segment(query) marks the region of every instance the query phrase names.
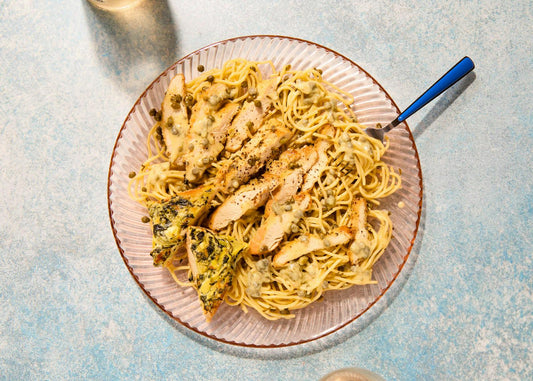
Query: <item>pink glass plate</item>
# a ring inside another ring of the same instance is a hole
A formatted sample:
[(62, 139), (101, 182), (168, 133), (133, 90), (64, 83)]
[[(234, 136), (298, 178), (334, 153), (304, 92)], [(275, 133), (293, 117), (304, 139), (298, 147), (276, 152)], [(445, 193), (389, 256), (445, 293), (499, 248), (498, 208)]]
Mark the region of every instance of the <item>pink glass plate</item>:
[[(118, 248), (130, 273), (149, 298), (167, 314), (181, 324), (195, 332), (221, 342), (249, 347), (281, 347), (305, 343), (326, 336), (355, 321), (380, 299), (399, 275), (411, 251), (417, 232), (422, 207), (422, 178), (419, 160), (413, 137), (405, 122), (389, 133), (391, 144), (384, 160), (402, 173), (402, 189), (382, 202), (382, 207), (390, 210), (394, 228), (394, 237), (389, 246), (374, 268), (373, 276), (377, 284), (365, 286), (356, 286), (346, 290), (327, 292), (323, 300), (297, 312), (293, 320), (268, 321), (252, 310), (245, 314), (240, 308), (223, 304), (209, 325), (205, 321), (194, 289), (179, 287), (164, 268), (152, 266), (150, 225), (140, 222), (147, 210), (129, 198), (127, 190), (129, 172), (137, 170), (147, 157), (146, 138), (153, 121), (148, 111), (153, 108), (159, 109), (167, 86), (175, 73), (183, 73), (188, 81), (199, 75), (197, 68), (200, 63), (207, 69), (221, 66), (227, 60), (238, 57), (256, 61), (271, 60), (278, 69), (289, 63), (294, 69), (321, 68), (325, 79), (351, 93), (356, 98), (353, 107), (361, 123), (371, 125), (390, 122), (399, 114), (399, 110), (385, 90), (365, 71), (352, 61), (329, 49), (308, 41), (278, 36), (247, 36), (214, 43), (183, 58), (166, 70), (147, 88), (134, 105), (123, 125), (117, 138), (111, 159), (108, 182), (108, 202), (111, 224)], [(401, 208), (397, 204), (401, 201), (405, 204)]]

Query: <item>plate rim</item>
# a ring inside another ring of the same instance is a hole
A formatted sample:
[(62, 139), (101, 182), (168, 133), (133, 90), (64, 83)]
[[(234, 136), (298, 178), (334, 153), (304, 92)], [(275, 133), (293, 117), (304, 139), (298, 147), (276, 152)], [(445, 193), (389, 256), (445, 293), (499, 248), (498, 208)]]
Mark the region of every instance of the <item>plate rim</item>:
[(401, 274), (414, 246), (420, 225), (423, 203), (423, 176), (417, 147), (412, 133), (407, 122), (403, 122), (411, 142), (416, 160), (416, 167), (419, 174), (419, 196), (417, 217), (412, 238), (409, 242), (409, 246), (397, 271), (375, 299), (357, 314), (338, 326), (323, 332), (313, 337), (295, 342), (276, 344), (246, 344), (214, 336), (197, 329), (174, 315), (152, 297), (142, 284), (130, 265), (120, 244), (117, 230), (114, 224), (113, 213), (111, 207), (111, 183), (112, 171), (117, 148), (131, 114), (145, 96), (162, 77), (182, 62), (193, 56), (217, 46), (243, 40), (263, 39), (268, 38), (286, 40), (312, 45), (348, 62), (356, 67), (366, 75), (384, 94), (399, 115), (400, 111), (394, 100), (378, 81), (363, 68), (351, 59), (336, 51), (321, 44), (300, 38), (273, 34), (255, 34), (229, 38), (208, 44), (191, 52), (180, 58), (161, 72), (145, 89), (139, 96), (131, 108), (123, 122), (115, 140), (111, 154), (107, 178), (107, 190), (106, 194), (109, 219), (115, 243), (126, 267), (137, 284), (147, 297), (163, 312), (171, 319), (186, 328), (195, 333), (217, 342), (245, 348), (279, 348), (296, 346), (319, 340), (336, 332), (353, 323), (380, 301)]

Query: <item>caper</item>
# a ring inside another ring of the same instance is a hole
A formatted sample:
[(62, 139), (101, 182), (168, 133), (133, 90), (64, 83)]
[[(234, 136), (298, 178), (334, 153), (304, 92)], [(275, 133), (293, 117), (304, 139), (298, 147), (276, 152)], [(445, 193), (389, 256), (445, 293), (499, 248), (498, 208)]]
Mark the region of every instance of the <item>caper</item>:
[(175, 94), (170, 98), (171, 102), (180, 103), (182, 101), (182, 97), (181, 94)]
[(142, 222), (144, 223), (148, 223), (150, 220), (150, 218), (146, 216), (143, 216), (141, 219)]
[(147, 188), (146, 187), (142, 187), (141, 190), (143, 192), (147, 192)]
[(205, 69), (204, 65), (200, 64), (197, 66), (197, 70), (200, 72), (203, 72)]
[(207, 81), (212, 83), (214, 80), (214, 76), (212, 75), (208, 75), (206, 79)]
[(261, 107), (262, 103), (261, 105), (261, 101), (256, 99), (255, 101), (254, 99), (254, 105), (257, 107)]
[(187, 106), (192, 106), (192, 105), (194, 101), (194, 99), (192, 95), (191, 94), (187, 94), (185, 97), (184, 102)]
[(334, 206), (336, 201), (335, 197), (333, 196), (329, 196), (326, 200), (326, 205), (330, 207)]
[(130, 172), (128, 176), (130, 177), (128, 178), (134, 178), (136, 176), (136, 172), (132, 171), (133, 172)]
[(166, 123), (167, 123), (167, 126), (170, 127), (173, 125), (174, 121), (172, 116), (169, 116)]

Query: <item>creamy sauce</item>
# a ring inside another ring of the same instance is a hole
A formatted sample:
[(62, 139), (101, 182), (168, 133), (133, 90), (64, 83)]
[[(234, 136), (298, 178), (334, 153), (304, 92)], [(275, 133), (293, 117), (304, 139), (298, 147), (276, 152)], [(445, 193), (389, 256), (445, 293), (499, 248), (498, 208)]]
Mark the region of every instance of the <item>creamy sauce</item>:
[(263, 284), (271, 281), (271, 262), (269, 257), (264, 259), (260, 260), (255, 263), (255, 268), (250, 269), (247, 275), (248, 285), (246, 289), (246, 293), (250, 296), (256, 298), (261, 297), (261, 288)]
[(369, 257), (371, 253), (371, 250), (368, 244), (368, 243), (360, 241), (354, 241), (350, 247), (350, 249), (357, 259), (365, 259)]

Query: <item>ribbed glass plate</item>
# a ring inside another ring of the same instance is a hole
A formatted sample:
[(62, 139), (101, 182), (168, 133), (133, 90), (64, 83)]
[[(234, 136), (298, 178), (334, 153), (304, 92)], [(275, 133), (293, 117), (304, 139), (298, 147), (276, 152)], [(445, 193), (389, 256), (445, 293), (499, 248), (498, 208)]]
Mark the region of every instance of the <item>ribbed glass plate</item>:
[[(222, 342), (251, 347), (279, 347), (305, 343), (325, 336), (356, 320), (384, 295), (403, 268), (414, 242), (420, 218), (422, 201), (422, 179), (420, 165), (413, 137), (407, 125), (403, 123), (389, 134), (391, 143), (384, 160), (402, 173), (402, 188), (381, 204), (390, 211), (394, 227), (394, 237), (389, 246), (374, 268), (373, 276), (377, 284), (366, 286), (355, 286), (347, 290), (327, 292), (323, 300), (297, 312), (293, 320), (268, 321), (252, 310), (245, 314), (240, 308), (223, 304), (209, 325), (205, 321), (194, 289), (178, 287), (164, 268), (152, 266), (150, 225), (140, 222), (147, 210), (129, 198), (127, 188), (129, 172), (137, 170), (147, 157), (146, 138), (153, 121), (148, 111), (153, 108), (159, 109), (166, 89), (175, 73), (184, 73), (187, 82), (198, 75), (197, 68), (200, 63), (208, 69), (221, 66), (227, 60), (238, 57), (256, 61), (271, 60), (278, 69), (289, 63), (294, 69), (321, 68), (325, 79), (354, 95), (355, 99), (354, 109), (361, 123), (371, 125), (390, 122), (400, 112), (390, 97), (372, 77), (355, 63), (333, 51), (308, 41), (278, 36), (247, 36), (215, 43), (199, 50), (178, 61), (158, 77), (140, 97), (127, 117), (118, 136), (111, 159), (108, 182), (108, 203), (112, 229), (120, 252), (127, 267), (139, 285), (154, 303), (179, 323), (198, 333)], [(401, 208), (397, 205), (401, 201), (405, 204)]]

